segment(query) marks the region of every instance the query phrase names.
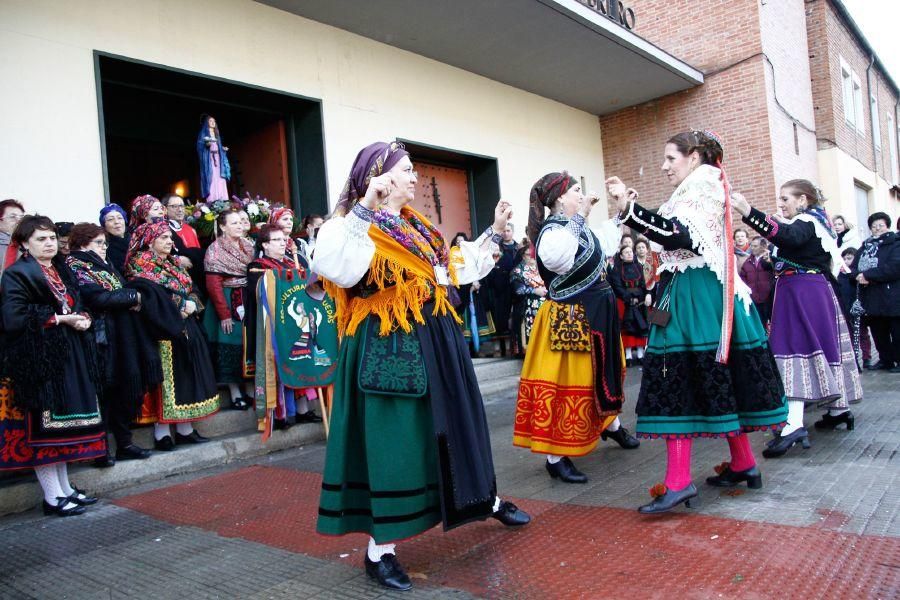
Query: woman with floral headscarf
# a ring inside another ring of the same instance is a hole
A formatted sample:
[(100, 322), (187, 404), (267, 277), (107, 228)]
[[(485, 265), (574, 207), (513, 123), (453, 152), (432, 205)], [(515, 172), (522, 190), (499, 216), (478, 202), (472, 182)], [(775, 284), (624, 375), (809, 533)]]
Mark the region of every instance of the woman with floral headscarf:
[(718, 137), (710, 131), (687, 131), (671, 137), (665, 147), (662, 169), (676, 190), (655, 214), (636, 203), (637, 192), (625, 186), (617, 176), (607, 179), (608, 190), (620, 206), (619, 220), (651, 240), (654, 250), (659, 250), (662, 270), (643, 367), (643, 374), (637, 406), (637, 434), (644, 438), (666, 438), (668, 461), (665, 482), (651, 487), (652, 502), (638, 508), (643, 515), (668, 511), (683, 503), (688, 506), (699, 493), (691, 481), (691, 450), (693, 437), (725, 437), (728, 441), (732, 460), (717, 467), (718, 475), (706, 479), (709, 485), (727, 488), (746, 481), (749, 488), (761, 488), (762, 480), (746, 432), (777, 427), (785, 421), (787, 413), (781, 382), (763, 327), (750, 298), (750, 290), (737, 275), (730, 212), (730, 193), (722, 165), (723, 149)]
[(493, 516), (508, 526), (523, 525), (531, 519), (511, 503), (498, 500), (484, 407), (472, 363), (448, 294), (448, 286), (466, 284), (486, 275), (491, 268), (490, 247), (495, 248), (512, 210), (506, 202), (497, 203), (494, 224), (472, 243), (462, 242), (463, 264), (450, 263), (446, 240), (425, 217), (407, 205), (414, 199), (416, 178), (409, 156), (401, 144), (376, 142), (359, 151), (333, 217), (321, 227), (311, 268), (324, 278), (327, 291), (335, 299), (338, 330), (342, 337), (317, 528), (320, 533), (338, 535), (359, 531), (371, 535), (365, 561), (367, 573), (385, 587), (409, 590), (411, 582), (397, 561), (392, 542), (418, 534), (442, 522), (445, 529)]
[[(160, 365), (164, 378), (158, 394), (151, 395), (158, 405), (150, 408), (156, 420), (154, 432), (155, 448), (164, 451), (173, 450), (176, 444), (194, 444), (209, 441), (195, 430), (192, 423), (218, 412), (219, 397), (207, 344), (196, 315), (204, 308), (196, 294), (189, 274), (172, 256), (173, 234), (167, 222), (160, 220), (138, 226), (132, 234), (126, 271), (129, 280), (128, 287), (139, 291), (141, 295), (141, 309), (139, 313), (149, 334), (158, 341)], [(176, 434), (173, 442), (169, 425), (176, 423)]]
[(574, 466), (569, 457), (585, 455), (593, 450), (601, 438), (611, 437), (625, 449), (635, 449), (640, 443), (620, 425), (618, 417), (624, 398), (624, 363), (614, 294), (606, 278), (607, 255), (613, 253), (621, 237), (619, 223), (609, 220), (594, 232), (585, 223), (599, 197), (593, 195), (585, 196), (578, 181), (566, 171), (550, 173), (538, 180), (531, 189), (528, 235), (536, 249), (537, 267), (547, 289), (547, 299), (537, 313), (520, 380), (513, 435), (513, 444), (546, 456), (545, 467), (552, 478), (568, 483), (586, 483), (587, 477)]
[(772, 242), (777, 247), (771, 259), (777, 276), (772, 311), (770, 344), (783, 379), (789, 412), (786, 425), (763, 453), (767, 459), (782, 456), (796, 444), (809, 448), (807, 431), (803, 423), (804, 406), (808, 404), (828, 408), (822, 419), (815, 423), (816, 429), (833, 429), (841, 423), (852, 430), (855, 421), (848, 404), (862, 401), (862, 389), (849, 332), (832, 285), (843, 264), (835, 234), (822, 204), (824, 200), (816, 187), (807, 180), (798, 179), (786, 182), (780, 189), (778, 204), (783, 216), (768, 215), (750, 205), (741, 194), (733, 194), (734, 208), (742, 215), (744, 222)]
[(165, 218), (166, 213), (165, 208), (160, 200), (151, 195), (143, 195), (135, 198), (132, 202), (130, 214), (129, 227), (132, 231), (141, 224)]

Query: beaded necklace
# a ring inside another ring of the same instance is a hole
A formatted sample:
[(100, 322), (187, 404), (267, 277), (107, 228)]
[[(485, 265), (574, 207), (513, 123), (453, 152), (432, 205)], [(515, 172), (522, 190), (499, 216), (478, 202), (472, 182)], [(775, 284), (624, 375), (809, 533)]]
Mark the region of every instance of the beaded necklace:
[(67, 314), (70, 310), (67, 294), (67, 289), (58, 272), (52, 265), (49, 267), (39, 263), (42, 271), (56, 300), (58, 301), (64, 314)]

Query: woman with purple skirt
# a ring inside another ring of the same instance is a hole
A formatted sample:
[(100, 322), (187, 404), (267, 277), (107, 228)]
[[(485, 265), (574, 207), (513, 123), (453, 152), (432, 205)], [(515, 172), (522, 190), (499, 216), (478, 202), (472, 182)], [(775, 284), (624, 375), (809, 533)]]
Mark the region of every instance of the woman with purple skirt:
[(829, 409), (815, 425), (817, 429), (834, 429), (843, 422), (849, 431), (854, 428), (854, 417), (848, 405), (862, 401), (862, 389), (848, 329), (832, 285), (842, 263), (835, 235), (822, 204), (825, 198), (809, 180), (797, 179), (786, 182), (781, 188), (777, 204), (783, 216), (766, 214), (754, 208), (739, 194), (733, 194), (733, 206), (743, 217), (743, 221), (776, 246), (772, 259), (776, 275), (776, 283), (772, 312), (770, 345), (781, 373), (788, 402), (788, 422), (763, 453), (766, 458), (780, 457), (796, 444), (809, 449), (808, 433), (803, 423), (803, 414), (806, 403)]

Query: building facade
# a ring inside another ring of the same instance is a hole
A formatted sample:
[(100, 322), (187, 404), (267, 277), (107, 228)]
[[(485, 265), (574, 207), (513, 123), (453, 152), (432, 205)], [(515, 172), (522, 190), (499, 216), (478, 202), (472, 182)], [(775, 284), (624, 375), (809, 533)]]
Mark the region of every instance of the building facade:
[(763, 209), (774, 210), (778, 184), (798, 176), (816, 181), (829, 199), (828, 209), (856, 223), (875, 209), (898, 215), (898, 89), (838, 0), (716, 0), (699, 4), (666, 0), (458, 0), (454, 2), (323, 0), (148, 0), (141, 2), (109, 0), (8, 0), (0, 4), (0, 82), (0, 197), (19, 197), (28, 208), (61, 220), (91, 220), (104, 202), (128, 203), (135, 195), (179, 190), (196, 199), (199, 179), (194, 146), (201, 113), (215, 114), (234, 160), (231, 192), (263, 195), (292, 205), (299, 213), (328, 212), (337, 199), (357, 150), (375, 140), (401, 140), (409, 146), (421, 174), (418, 206), (445, 228), (472, 233), (487, 225), (498, 197), (514, 203), (514, 222), (524, 229), (530, 185), (546, 172), (568, 168), (590, 190), (602, 191), (605, 177), (615, 174), (640, 191), (643, 202), (656, 207), (672, 192), (659, 170), (666, 138), (687, 128), (712, 128), (725, 139), (725, 165), (733, 187)]

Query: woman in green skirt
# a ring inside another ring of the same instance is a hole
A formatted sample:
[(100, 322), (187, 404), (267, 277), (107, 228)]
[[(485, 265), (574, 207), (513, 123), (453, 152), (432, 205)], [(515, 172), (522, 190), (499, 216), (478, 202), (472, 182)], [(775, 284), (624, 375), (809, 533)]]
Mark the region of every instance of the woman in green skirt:
[(404, 590), (412, 585), (396, 559), (393, 542), (416, 535), (441, 522), (446, 529), (493, 516), (508, 526), (525, 525), (531, 518), (509, 502), (500, 502), (497, 496), (487, 423), (471, 359), (448, 294), (448, 286), (469, 284), (486, 275), (494, 264), (490, 258), (511, 213), (508, 203), (498, 203), (494, 224), (473, 242), (460, 242), (462, 261), (451, 261), (444, 238), (425, 217), (407, 205), (414, 198), (417, 175), (402, 144), (376, 142), (359, 152), (333, 217), (320, 229), (311, 269), (323, 277), (326, 290), (335, 301), (338, 330), (342, 338), (317, 527), (318, 533), (336, 535), (359, 532), (370, 535), (365, 561), (367, 574), (385, 587)]
[(636, 204), (637, 193), (614, 176), (607, 181), (610, 194), (617, 199), (628, 196), (628, 207), (619, 217), (622, 223), (647, 236), (660, 254), (661, 276), (644, 363), (642, 384), (637, 405), (637, 435), (647, 438), (666, 438), (668, 459), (665, 482), (651, 488), (652, 501), (638, 509), (645, 514), (665, 512), (699, 495), (691, 480), (690, 462), (692, 440), (696, 437), (726, 437), (732, 459), (716, 468), (717, 474), (706, 479), (711, 486), (730, 487), (745, 481), (750, 488), (761, 488), (762, 480), (746, 432), (777, 427), (786, 421), (787, 411), (781, 379), (758, 314), (752, 304), (749, 289), (737, 275), (734, 258), (728, 185), (722, 168), (723, 148), (716, 134), (706, 131), (687, 131), (668, 139), (662, 169), (676, 190), (656, 214)]

